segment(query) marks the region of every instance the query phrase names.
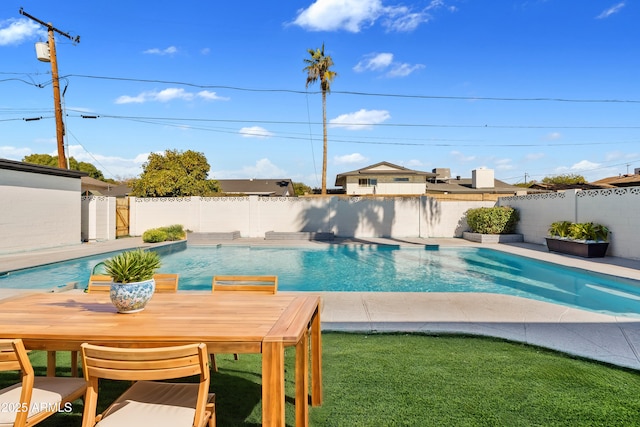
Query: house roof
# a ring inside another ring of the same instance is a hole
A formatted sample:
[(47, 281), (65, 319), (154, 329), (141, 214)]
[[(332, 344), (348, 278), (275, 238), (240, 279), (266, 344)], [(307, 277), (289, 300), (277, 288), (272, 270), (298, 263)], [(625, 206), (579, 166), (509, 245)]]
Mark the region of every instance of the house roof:
[(514, 186), (497, 179), (494, 179), (494, 187), (485, 188), (473, 188), (471, 178), (457, 178), (444, 181), (432, 182), (428, 181), (426, 185), (427, 193), (442, 193), (459, 194), (482, 193), (494, 193), (515, 194), (515, 192), (527, 190), (520, 187)]
[(534, 183), (528, 188), (533, 189), (552, 191), (560, 191), (574, 189), (587, 190), (609, 188), (613, 186), (606, 184), (585, 183), (579, 184), (552, 184), (538, 183)]
[(87, 175), (87, 173), (73, 170), (63, 169), (55, 167), (46, 166), (29, 163), (10, 160), (0, 158), (0, 169), (10, 170), (33, 173), (66, 177), (73, 178), (80, 178)]
[(625, 175), (605, 178), (597, 181), (593, 182), (593, 184), (600, 185), (607, 184), (610, 186), (621, 187), (636, 186), (640, 186), (640, 174), (634, 174), (632, 175)]
[(87, 176), (83, 176), (81, 179), (81, 185), (82, 193), (84, 194), (88, 192), (94, 195), (116, 197), (123, 197), (129, 195), (132, 190), (127, 184), (115, 184), (109, 183)]
[(216, 179), (223, 193), (234, 194), (260, 195), (263, 196), (295, 196), (295, 192), (291, 179)]
[(335, 186), (342, 186), (346, 185), (346, 176), (368, 176), (391, 175), (413, 175), (424, 176), (428, 178), (433, 178), (437, 176), (437, 173), (419, 171), (410, 169), (387, 162), (383, 161), (357, 170), (341, 173), (336, 176)]

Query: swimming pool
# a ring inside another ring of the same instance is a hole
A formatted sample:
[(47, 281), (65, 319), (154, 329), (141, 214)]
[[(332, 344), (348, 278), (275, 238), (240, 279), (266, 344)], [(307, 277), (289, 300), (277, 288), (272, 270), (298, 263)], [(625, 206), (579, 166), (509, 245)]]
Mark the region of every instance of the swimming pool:
[[(505, 294), (554, 303), (593, 311), (626, 316), (640, 316), (640, 282), (578, 270), (486, 248), (442, 248), (438, 250), (374, 245), (333, 245), (326, 248), (290, 247), (284, 248), (237, 246), (190, 247), (162, 255), (163, 265), (160, 272), (180, 272), (180, 290), (210, 290), (212, 276), (226, 274), (272, 274), (279, 275), (279, 290), (348, 292), (357, 291), (386, 292), (479, 292)], [(13, 272), (0, 277), (0, 288), (31, 288), (48, 289), (76, 281), (82, 286), (86, 284), (93, 266), (113, 254), (106, 254)]]

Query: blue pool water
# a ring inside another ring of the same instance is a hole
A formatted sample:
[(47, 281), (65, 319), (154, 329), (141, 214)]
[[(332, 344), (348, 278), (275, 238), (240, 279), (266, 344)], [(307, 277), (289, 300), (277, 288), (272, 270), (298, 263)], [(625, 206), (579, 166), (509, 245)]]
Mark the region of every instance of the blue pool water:
[[(484, 248), (441, 248), (437, 250), (375, 246), (335, 246), (324, 248), (288, 248), (223, 246), (217, 247), (192, 247), (162, 255), (163, 265), (160, 272), (180, 272), (179, 288), (185, 290), (210, 290), (212, 276), (230, 274), (272, 274), (279, 275), (279, 290), (315, 291), (432, 292), (480, 292), (512, 295), (605, 313), (629, 316), (640, 316), (640, 282), (587, 272)], [(76, 281), (85, 286), (93, 267), (111, 255), (100, 255), (13, 272), (0, 277), (0, 288), (41, 288), (48, 289)]]

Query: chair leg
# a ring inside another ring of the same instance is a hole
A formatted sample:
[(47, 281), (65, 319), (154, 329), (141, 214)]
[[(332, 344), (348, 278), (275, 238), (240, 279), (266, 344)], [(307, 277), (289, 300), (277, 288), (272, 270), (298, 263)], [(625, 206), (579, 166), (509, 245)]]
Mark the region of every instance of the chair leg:
[(71, 376), (74, 377), (78, 377), (78, 352), (76, 351), (71, 351)]
[(211, 368), (213, 372), (218, 372), (217, 364), (216, 363), (215, 354), (211, 353), (210, 356), (210, 362)]

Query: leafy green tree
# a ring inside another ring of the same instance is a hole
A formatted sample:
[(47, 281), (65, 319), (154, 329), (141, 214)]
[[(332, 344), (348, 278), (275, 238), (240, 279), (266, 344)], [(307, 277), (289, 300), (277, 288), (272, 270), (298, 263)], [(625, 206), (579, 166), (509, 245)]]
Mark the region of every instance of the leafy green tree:
[(32, 155), (25, 156), (22, 160), (23, 162), (41, 165), (46, 166), (57, 167), (58, 165), (57, 156), (52, 156), (48, 154), (30, 154)]
[(294, 191), (296, 196), (300, 196), (305, 194), (311, 194), (312, 192), (312, 188), (306, 184), (297, 182), (293, 182)]
[[(79, 162), (73, 157), (69, 157), (69, 169), (79, 171), (86, 172), (91, 177), (96, 179), (105, 181), (104, 174), (93, 165), (93, 164), (85, 162)], [(58, 167), (58, 156), (52, 156), (48, 154), (33, 154), (24, 157), (22, 160), (24, 162), (41, 165), (54, 167)]]
[(137, 197), (171, 197), (206, 196), (219, 191), (218, 182), (207, 178), (210, 167), (203, 153), (188, 150), (184, 152), (173, 150), (166, 150), (164, 154), (150, 153), (147, 162), (143, 164), (143, 172), (140, 177), (134, 181), (132, 194)]
[(329, 68), (334, 65), (332, 58), (324, 53), (324, 42), (322, 47), (316, 50), (310, 49), (307, 50), (311, 58), (304, 59), (305, 66), (303, 70), (307, 72), (306, 87), (314, 83), (319, 80), (321, 89), (322, 97), (323, 131), (323, 158), (321, 194), (326, 195), (327, 152), (327, 135), (326, 112), (326, 94), (330, 92), (331, 83), (338, 74)]
[(547, 184), (583, 184), (587, 182), (583, 176), (578, 174), (562, 174), (560, 175), (546, 177), (542, 179), (542, 183)]

